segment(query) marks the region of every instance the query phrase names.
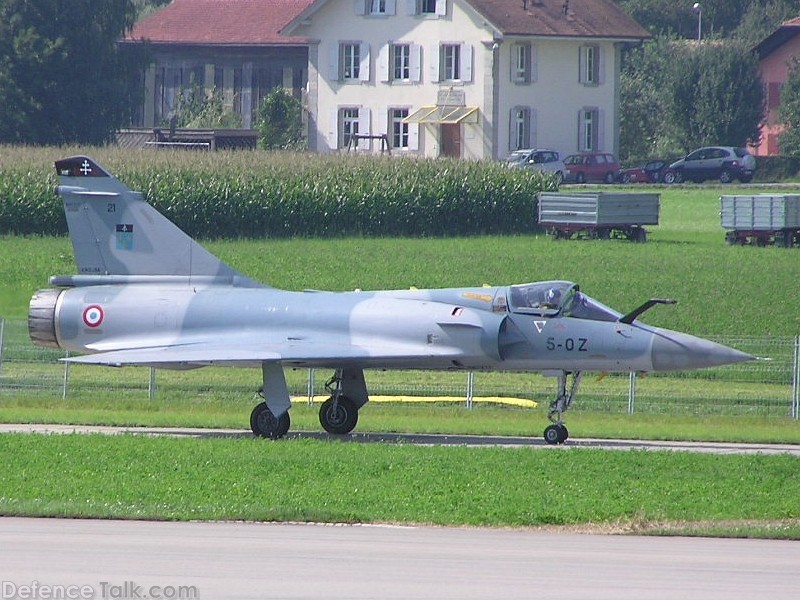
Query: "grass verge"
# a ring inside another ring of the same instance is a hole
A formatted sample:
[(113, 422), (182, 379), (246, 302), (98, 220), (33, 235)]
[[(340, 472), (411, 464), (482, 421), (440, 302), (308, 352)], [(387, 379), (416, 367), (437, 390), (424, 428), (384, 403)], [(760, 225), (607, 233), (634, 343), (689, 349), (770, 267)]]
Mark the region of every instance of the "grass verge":
[(0, 515), (138, 519), (420, 523), (450, 525), (526, 527), (530, 526), (603, 524), (640, 531), (651, 523), (700, 523), (702, 532), (724, 529), (732, 522), (753, 524), (767, 532), (771, 523), (784, 522), (783, 537), (797, 537), (800, 458), (788, 456), (739, 456), (652, 452), (616, 452), (582, 449), (521, 449), (408, 446), (401, 444), (353, 444), (302, 439), (274, 443), (248, 439), (182, 439), (84, 435), (49, 436), (10, 434), (0, 436)]

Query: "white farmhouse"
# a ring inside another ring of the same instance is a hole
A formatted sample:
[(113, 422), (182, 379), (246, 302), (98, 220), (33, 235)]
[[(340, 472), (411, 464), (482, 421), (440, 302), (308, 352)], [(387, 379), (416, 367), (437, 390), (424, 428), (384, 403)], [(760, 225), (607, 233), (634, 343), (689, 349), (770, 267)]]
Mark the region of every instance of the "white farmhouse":
[(321, 152), (358, 148), (362, 151), (380, 152), (388, 145), (394, 154), (405, 152), (428, 157), (447, 156), (471, 159), (497, 159), (520, 147), (548, 147), (565, 154), (596, 151), (618, 153), (620, 59), (625, 46), (640, 43), (650, 35), (610, 0), (314, 0), (282, 29), (281, 34), (304, 38), (309, 41), (308, 104), (310, 118), (309, 146)]

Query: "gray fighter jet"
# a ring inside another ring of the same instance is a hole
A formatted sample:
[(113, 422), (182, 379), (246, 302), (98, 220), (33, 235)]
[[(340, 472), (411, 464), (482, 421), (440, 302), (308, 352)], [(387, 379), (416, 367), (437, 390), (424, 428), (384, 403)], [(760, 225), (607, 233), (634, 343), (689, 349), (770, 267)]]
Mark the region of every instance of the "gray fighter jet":
[(359, 411), (369, 399), (364, 369), (485, 370), (539, 372), (559, 377), (557, 397), (552, 401), (544, 437), (549, 444), (563, 443), (569, 435), (561, 417), (573, 402), (583, 371), (638, 372), (696, 369), (752, 360), (753, 356), (698, 337), (646, 325), (637, 318), (653, 305), (673, 302), (655, 299), (624, 315), (585, 295), (574, 282), (552, 281), (504, 286), (421, 290), (332, 292), (279, 290), (250, 279), (221, 262), (89, 157), (75, 156), (54, 163), (61, 183), (56, 190), (63, 202), (79, 274), (51, 277), (52, 289), (38, 290), (30, 302), (29, 331), (34, 343), (86, 355), (67, 358), (71, 362), (114, 366), (139, 365), (168, 369), (188, 369), (211, 365), (261, 368), (263, 401), (253, 409), (250, 424), (255, 435), (280, 439), (290, 428), (290, 400), (283, 367), (330, 368), (334, 373), (327, 385), (331, 395), (320, 407), (320, 423), (331, 434), (348, 434), (356, 425)]

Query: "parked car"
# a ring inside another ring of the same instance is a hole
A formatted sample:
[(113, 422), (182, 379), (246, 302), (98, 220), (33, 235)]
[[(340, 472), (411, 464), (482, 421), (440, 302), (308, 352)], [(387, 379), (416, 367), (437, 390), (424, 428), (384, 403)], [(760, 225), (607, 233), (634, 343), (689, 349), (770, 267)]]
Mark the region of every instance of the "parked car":
[(620, 166), (613, 154), (605, 153), (583, 153), (568, 156), (564, 160), (565, 170), (565, 181), (579, 183), (594, 181), (609, 183), (616, 182), (620, 171)]
[(699, 183), (708, 179), (718, 179), (722, 183), (729, 183), (736, 179), (743, 183), (747, 183), (752, 180), (756, 167), (755, 157), (743, 147), (711, 146), (700, 148), (692, 152), (685, 157), (671, 164), (663, 180), (667, 183), (679, 183), (685, 181), (694, 181)]
[(659, 183), (663, 182), (665, 173), (669, 170), (670, 162), (662, 159), (653, 159), (643, 165), (621, 170), (619, 180), (623, 183)]
[(565, 165), (561, 160), (558, 152), (550, 149), (521, 149), (513, 152), (507, 157), (506, 161), (508, 168), (528, 168), (555, 173), (557, 177), (557, 183), (559, 184), (563, 181), (565, 172)]

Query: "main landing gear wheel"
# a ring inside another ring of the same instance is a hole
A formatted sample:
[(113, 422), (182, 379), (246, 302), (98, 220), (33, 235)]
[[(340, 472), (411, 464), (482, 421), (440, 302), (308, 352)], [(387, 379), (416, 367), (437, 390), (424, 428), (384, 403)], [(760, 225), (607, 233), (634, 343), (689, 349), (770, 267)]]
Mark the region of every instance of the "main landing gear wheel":
[(353, 401), (345, 396), (331, 396), (322, 405), (320, 409), (319, 416), (320, 422), (322, 426), (328, 433), (340, 435), (350, 433), (356, 426), (358, 419), (358, 409)]
[(547, 427), (544, 431), (544, 438), (547, 443), (552, 445), (563, 444), (568, 438), (568, 431), (565, 425), (563, 424), (553, 424)]
[(251, 429), (255, 435), (263, 438), (274, 439), (278, 439), (286, 435), (290, 427), (290, 419), (288, 411), (280, 417), (275, 417), (266, 404), (262, 402), (255, 407), (251, 414), (250, 421)]

